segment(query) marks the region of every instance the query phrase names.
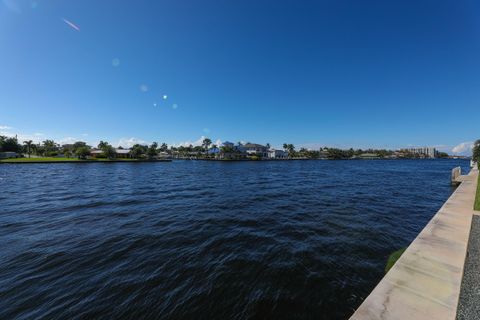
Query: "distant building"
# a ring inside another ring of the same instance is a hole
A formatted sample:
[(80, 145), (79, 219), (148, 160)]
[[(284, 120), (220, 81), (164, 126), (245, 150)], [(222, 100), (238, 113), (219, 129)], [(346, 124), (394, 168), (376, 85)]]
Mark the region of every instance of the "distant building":
[(288, 158), (288, 152), (284, 151), (285, 150), (270, 149), (266, 152), (268, 153), (268, 158), (273, 159), (283, 159)]
[(240, 152), (245, 153), (250, 156), (253, 156), (268, 157), (268, 151), (267, 147), (259, 144), (250, 143), (246, 143), (246, 144), (239, 145), (236, 147)]
[[(122, 149), (118, 148), (116, 149), (115, 150), (115, 157), (118, 158), (129, 158), (130, 156), (130, 150), (128, 149)], [(102, 155), (103, 153), (103, 151), (99, 149), (93, 149), (90, 151), (90, 155), (93, 157), (98, 157)]]
[(435, 158), (437, 155), (437, 150), (433, 147), (421, 147), (417, 148), (410, 148), (406, 149), (408, 152), (413, 154), (418, 155), (422, 157), (431, 158)]

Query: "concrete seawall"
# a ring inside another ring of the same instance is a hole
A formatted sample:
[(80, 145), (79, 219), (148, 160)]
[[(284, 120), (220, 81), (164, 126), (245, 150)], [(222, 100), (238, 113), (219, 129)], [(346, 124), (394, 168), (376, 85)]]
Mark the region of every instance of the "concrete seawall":
[(458, 304), (472, 220), (478, 175), (478, 169), (472, 169), (468, 175), (456, 178), (461, 182), (459, 186), (412, 243), (401, 257), (375, 288), (353, 315), (350, 319), (357, 320), (375, 319), (402, 320), (430, 319), (441, 320), (452, 320), (456, 318)]

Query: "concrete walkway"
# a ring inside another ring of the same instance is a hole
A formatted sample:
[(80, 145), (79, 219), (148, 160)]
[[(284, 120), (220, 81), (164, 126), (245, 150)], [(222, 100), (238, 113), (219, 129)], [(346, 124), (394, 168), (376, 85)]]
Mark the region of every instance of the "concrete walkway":
[(468, 175), (461, 177), (462, 183), (411, 244), (398, 261), (356, 311), (350, 319), (361, 320), (371, 319), (406, 320), (426, 319), (431, 320), (454, 320), (456, 316), (472, 219), (474, 212), (473, 207), (479, 170), (473, 169)]

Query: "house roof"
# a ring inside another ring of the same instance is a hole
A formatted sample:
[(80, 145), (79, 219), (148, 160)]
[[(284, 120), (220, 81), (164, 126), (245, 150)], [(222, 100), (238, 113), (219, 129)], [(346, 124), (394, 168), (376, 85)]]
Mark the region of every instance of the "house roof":
[[(131, 151), (128, 149), (115, 149), (115, 153), (120, 154), (127, 154)], [(89, 153), (94, 154), (99, 154), (103, 153), (103, 151), (99, 149), (94, 149)]]

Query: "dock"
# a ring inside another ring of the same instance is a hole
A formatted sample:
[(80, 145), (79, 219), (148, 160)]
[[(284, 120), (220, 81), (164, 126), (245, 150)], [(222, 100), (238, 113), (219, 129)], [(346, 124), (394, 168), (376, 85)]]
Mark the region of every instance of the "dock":
[(453, 320), (457, 318), (457, 313), (473, 216), (480, 213), (473, 210), (478, 178), (478, 169), (473, 168), (468, 175), (459, 175), (458, 170), (452, 171), (452, 181), (459, 186), (410, 245), (400, 258), (350, 318), (352, 320), (424, 320)]

